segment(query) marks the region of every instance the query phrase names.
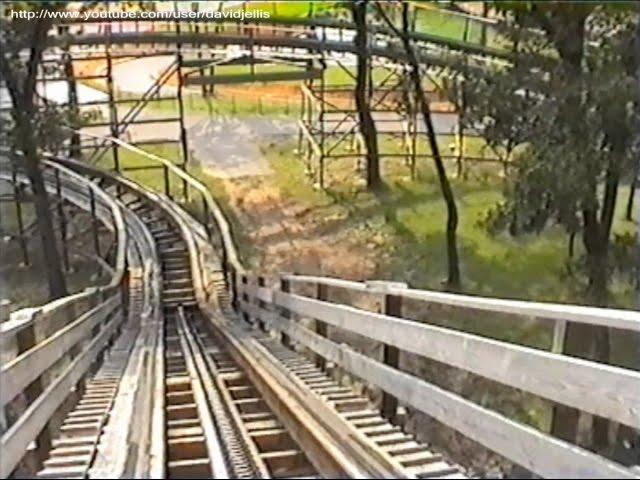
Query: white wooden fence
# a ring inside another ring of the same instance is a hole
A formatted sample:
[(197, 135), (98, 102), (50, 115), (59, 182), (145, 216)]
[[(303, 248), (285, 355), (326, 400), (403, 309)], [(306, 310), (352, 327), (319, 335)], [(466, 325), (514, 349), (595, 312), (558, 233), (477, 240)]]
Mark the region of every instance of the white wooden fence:
[[(461, 311), (481, 311), (505, 314), (521, 319), (535, 317), (556, 322), (555, 335), (562, 336), (567, 322), (584, 323), (629, 331), (636, 335), (640, 332), (640, 312), (485, 298), (409, 289), (406, 285), (380, 282), (360, 283), (322, 277), (281, 275), (278, 287), (267, 288), (264, 279), (239, 275), (236, 285), (236, 308), (247, 318), (281, 334), (319, 356), (383, 391), (383, 410), (387, 401), (396, 406), (397, 400), (430, 416), (510, 460), (541, 476), (571, 478), (581, 477), (638, 478), (640, 473), (484, 407), (401, 370), (398, 363), (398, 352), (408, 352), (466, 371), (576, 409), (606, 418), (635, 429), (640, 428), (640, 372), (493, 339), (460, 331), (402, 318), (402, 299), (411, 299), (434, 305), (445, 305)], [(384, 345), (386, 362), (363, 355), (350, 346), (327, 338), (326, 325), (357, 334)], [(327, 302), (328, 288), (360, 295), (369, 293), (383, 299), (387, 314), (371, 312), (348, 305)], [(291, 292), (295, 290), (308, 290), (312, 286), (317, 298)], [(298, 319), (314, 319), (311, 325)]]

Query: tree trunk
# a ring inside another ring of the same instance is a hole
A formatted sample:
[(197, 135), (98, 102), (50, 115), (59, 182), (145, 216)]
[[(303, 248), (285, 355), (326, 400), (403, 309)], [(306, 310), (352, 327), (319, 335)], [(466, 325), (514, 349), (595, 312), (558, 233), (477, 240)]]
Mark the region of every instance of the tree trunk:
[(627, 201), (626, 208), (625, 216), (626, 220), (631, 221), (633, 220), (633, 214), (634, 200), (637, 183), (638, 171), (638, 166), (637, 163), (633, 173), (633, 177), (631, 181), (630, 188)]
[[(625, 425), (620, 425), (617, 434), (617, 444), (622, 446), (625, 451), (624, 458), (620, 462), (631, 466), (640, 464), (640, 431)], [(635, 105), (637, 118), (636, 140), (640, 142), (640, 21), (636, 26), (635, 42), (636, 88), (636, 101)], [(627, 205), (627, 219), (632, 220), (633, 198), (637, 184), (640, 179), (640, 152), (638, 152), (633, 171), (633, 176), (631, 188)], [(636, 354), (632, 356), (633, 362), (630, 367), (640, 372), (640, 339), (638, 334), (635, 334), (630, 350)], [(636, 309), (640, 310), (640, 268), (638, 268), (636, 282)], [(640, 235), (638, 235), (637, 242), (637, 251), (640, 251)], [(640, 1), (636, 5), (637, 14), (640, 15)]]
[(454, 194), (446, 172), (439, 148), (428, 101), (423, 90), (419, 67), (419, 63), (409, 37), (409, 26), (408, 3), (402, 2), (402, 32), (399, 31), (379, 6), (379, 10), (382, 17), (395, 34), (401, 39), (410, 65), (410, 76), (416, 97), (425, 125), (428, 139), (441, 190), (447, 209), (446, 238), (448, 267), (447, 289), (455, 291), (460, 289), (461, 285), (457, 239), (458, 214)]
[[(583, 209), (583, 242), (587, 256), (588, 285), (587, 292), (591, 304), (598, 306), (606, 306), (608, 298), (608, 248), (611, 223), (615, 203), (608, 199), (616, 196), (613, 191), (617, 189), (617, 185), (610, 183), (606, 189), (601, 216), (602, 222), (598, 221), (596, 208)], [(563, 353), (571, 356), (590, 359), (600, 362), (609, 362), (610, 348), (609, 328), (569, 322), (566, 332)], [(558, 405), (554, 408), (552, 430), (553, 435), (571, 442), (576, 442), (580, 414), (578, 410), (564, 406)], [(602, 450), (608, 446), (608, 435), (610, 422), (604, 418), (593, 416), (592, 447), (596, 450)]]
[(379, 188), (382, 183), (380, 173), (379, 156), (376, 125), (372, 116), (370, 106), (370, 95), (368, 94), (370, 78), (370, 58), (367, 44), (368, 40), (366, 20), (367, 1), (360, 0), (351, 4), (352, 15), (356, 28), (356, 34), (354, 40), (357, 53), (357, 64), (356, 85), (354, 93), (356, 106), (358, 111), (360, 130), (364, 140), (366, 152), (366, 178), (367, 188), (374, 190)]
[[(606, 306), (608, 297), (608, 255), (609, 239), (618, 187), (618, 173), (612, 168), (608, 170), (600, 221), (598, 217), (598, 204), (583, 209), (583, 242), (587, 257), (588, 283), (587, 296), (592, 304), (598, 306)], [(581, 78), (584, 53), (586, 24), (588, 13), (584, 12), (580, 15), (565, 16), (562, 12), (555, 23), (542, 21), (543, 27), (553, 41), (560, 55), (566, 74), (575, 79)], [(592, 359), (602, 362), (609, 362), (609, 330), (605, 327), (580, 324), (569, 322), (563, 347), (563, 353), (573, 356)], [(577, 410), (564, 406), (558, 405), (554, 408), (552, 430), (552, 434), (568, 441), (575, 441), (580, 414)], [(610, 422), (604, 418), (593, 416), (592, 447), (596, 450), (601, 450), (608, 445), (608, 433)], [(575, 121), (575, 116), (583, 96), (581, 88), (576, 88), (563, 106), (563, 120), (574, 129), (580, 126)], [(594, 184), (592, 198), (597, 198), (596, 188)], [(573, 136), (578, 137), (580, 132), (576, 131)]]
[[(481, 31), (480, 42), (482, 46), (486, 46), (487, 44), (487, 24), (486, 22), (482, 22), (481, 27)], [(489, 18), (488, 17), (489, 9), (489, 5), (487, 1), (483, 2), (482, 3), (482, 17), (485, 19)]]
[(19, 127), (20, 148), (24, 154), (23, 163), (32, 188), (37, 220), (40, 236), (43, 255), (43, 262), (47, 276), (49, 295), (51, 300), (67, 295), (66, 280), (62, 268), (61, 258), (58, 251), (49, 205), (50, 205), (36, 151), (34, 147), (35, 143), (31, 133), (23, 128)]
[(35, 102), (37, 78), (48, 31), (51, 25), (51, 19), (38, 19), (33, 24), (29, 43), (30, 55), (26, 62), (25, 72), (22, 76), (4, 57), (0, 58), (0, 72), (4, 79), (11, 98), (13, 116), (17, 133), (16, 148), (22, 152), (22, 160), (33, 191), (36, 214), (42, 246), (43, 262), (46, 272), (50, 299), (58, 298), (67, 294), (66, 282), (62, 268), (61, 258), (58, 252), (51, 214), (49, 200), (45, 187), (38, 156), (38, 140), (32, 124), (35, 114)]

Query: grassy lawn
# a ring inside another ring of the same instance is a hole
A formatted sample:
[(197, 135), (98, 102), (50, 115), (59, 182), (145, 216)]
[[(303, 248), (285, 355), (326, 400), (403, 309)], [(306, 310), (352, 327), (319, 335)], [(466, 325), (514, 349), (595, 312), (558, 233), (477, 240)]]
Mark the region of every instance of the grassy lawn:
[[(329, 169), (330, 187), (327, 193), (314, 190), (293, 150), (293, 145), (266, 146), (264, 150), (275, 172), (274, 180), (284, 193), (311, 207), (326, 204), (329, 197), (348, 210), (352, 219), (362, 221), (386, 234), (388, 239), (383, 248), (387, 254), (379, 266), (378, 278), (405, 281), (418, 288), (440, 289), (442, 280), (446, 278), (446, 261), (444, 237), (446, 212), (430, 160), (421, 160), (418, 179), (412, 180), (401, 160), (390, 160), (383, 164), (387, 188), (385, 192), (377, 196), (365, 192), (355, 179), (361, 175), (356, 173), (353, 161), (333, 160)], [(489, 209), (502, 199), (501, 180), (498, 175), (470, 175), (467, 181), (453, 179), (460, 217), (458, 235), (464, 291), (471, 294), (545, 301), (584, 303), (582, 282), (575, 278), (570, 278), (567, 273), (567, 234), (559, 227), (548, 228), (542, 235), (526, 235), (514, 238), (507, 234), (491, 235), (479, 223)], [(633, 287), (616, 279), (612, 289), (612, 305), (629, 308), (633, 307)], [(624, 204), (629, 189), (623, 186), (619, 196), (614, 232), (634, 232), (635, 224), (624, 219)], [(467, 141), (468, 154), (482, 149), (482, 140)], [(449, 144), (452, 138), (440, 138), (442, 146)], [(576, 255), (582, 255), (581, 244), (578, 238)]]
[(228, 10), (239, 10), (245, 8), (246, 11), (260, 11), (269, 12), (273, 17), (277, 17), (290, 19), (297, 18), (307, 18), (315, 16), (320, 16), (333, 13), (338, 8), (342, 8), (335, 5), (340, 2), (326, 1), (253, 1), (244, 6), (235, 6), (227, 7)]

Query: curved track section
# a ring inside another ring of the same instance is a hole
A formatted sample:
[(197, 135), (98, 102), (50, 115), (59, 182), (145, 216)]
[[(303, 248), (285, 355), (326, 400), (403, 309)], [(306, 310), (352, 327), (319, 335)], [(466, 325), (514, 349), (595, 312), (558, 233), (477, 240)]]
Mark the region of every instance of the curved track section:
[[(460, 475), (459, 467), (446, 463), (422, 444), (376, 414), (369, 400), (355, 392), (340, 386), (325, 374), (314, 370), (305, 357), (291, 350), (284, 351), (266, 334), (239, 320), (230, 310), (230, 299), (221, 293), (220, 279), (211, 283), (205, 264), (214, 265), (213, 274), (223, 269), (228, 279), (244, 274), (225, 221), (207, 190), (204, 198), (210, 202), (212, 223), (202, 226), (166, 197), (148, 191), (128, 180), (72, 161), (60, 161), (82, 174), (91, 177), (106, 191), (118, 196), (125, 206), (144, 223), (155, 241), (162, 278), (162, 319), (157, 328), (155, 354), (153, 397), (148, 463), (140, 462), (140, 469), (130, 473), (137, 475), (173, 478), (253, 478), (413, 476), (420, 472)], [(218, 251), (212, 250), (208, 234), (216, 225)], [(355, 427), (364, 429), (359, 440), (344, 441), (356, 432)], [(400, 457), (395, 461), (390, 461), (390, 450)], [(197, 182), (189, 177), (192, 186), (197, 190)], [(114, 449), (114, 445), (104, 445), (105, 450)]]
[[(4, 477), (18, 465), (29, 442), (37, 438), (42, 443), (43, 433), (55, 429), (56, 433), (50, 441), (48, 458), (44, 463), (43, 475), (84, 476), (98, 453), (99, 440), (112, 407), (120, 404), (124, 393), (119, 387), (138, 334), (157, 312), (156, 271), (154, 267), (155, 245), (145, 226), (119, 203), (86, 178), (62, 166), (49, 161), (43, 161), (43, 174), (46, 188), (50, 194), (84, 211), (93, 211), (104, 227), (113, 232), (116, 253), (110, 282), (106, 286), (93, 287), (37, 308), (16, 312), (2, 327), (3, 354), (8, 356), (14, 347), (15, 357), (3, 365), (2, 389), (6, 394), (2, 404), (10, 406), (14, 416), (2, 438), (2, 471)], [(0, 164), (0, 179), (18, 184), (28, 184), (28, 179), (8, 161)], [(8, 394), (11, 384), (17, 389), (31, 379), (43, 386), (34, 393)], [(31, 335), (36, 343), (25, 344), (25, 334)], [(30, 406), (21, 407), (24, 398), (33, 400)], [(126, 293), (122, 288), (125, 272), (128, 277)], [(76, 405), (70, 410), (66, 406), (70, 403)]]
[[(68, 200), (86, 208), (87, 191), (105, 201), (95, 212), (125, 241), (129, 272), (142, 281), (144, 292), (132, 296), (123, 334), (116, 335), (122, 316), (110, 320), (92, 343), (106, 354), (96, 375), (89, 371), (79, 398), (63, 420), (39, 476), (43, 478), (119, 477), (188, 478), (465, 478), (465, 471), (406, 430), (397, 417), (399, 401), (430, 415), (510, 459), (542, 475), (597, 473), (604, 477), (637, 478), (633, 470), (532, 429), (428, 383), (399, 369), (399, 350), (422, 354), (556, 401), (630, 425), (636, 421), (634, 386), (640, 385), (638, 372), (575, 359), (552, 352), (542, 352), (405, 320), (399, 315), (401, 298), (416, 298), (497, 313), (542, 316), (561, 323), (571, 321), (611, 325), (636, 332), (640, 321), (636, 312), (535, 304), (415, 291), (397, 284), (363, 285), (338, 280), (281, 275), (279, 286), (268, 286), (262, 277), (252, 279), (243, 268), (227, 222), (207, 188), (167, 160), (111, 139), (157, 162), (186, 183), (191, 215), (172, 199), (146, 189), (128, 179), (68, 159), (52, 158), (45, 166), (70, 172), (64, 182)], [(385, 296), (384, 316), (328, 301), (328, 286)], [(328, 325), (368, 337), (383, 344), (384, 360), (373, 359), (327, 336)], [(16, 452), (15, 464), (3, 463), (3, 473), (10, 472), (26, 448), (10, 442), (22, 425), (16, 422), (1, 440)], [(315, 299), (306, 298), (294, 289), (304, 281), (316, 288)], [(526, 368), (504, 371), (493, 368), (507, 358)], [(345, 372), (364, 381), (365, 389), (339, 379)], [(475, 351), (470, 357), (491, 359), (478, 365), (456, 354)], [(586, 397), (579, 390), (597, 379), (599, 388)], [(105, 296), (94, 308), (105, 309), (119, 298)], [(382, 393), (382, 407), (372, 400), (372, 387)], [(54, 191), (58, 179), (47, 174), (47, 188)], [(24, 182), (24, 177), (3, 173), (4, 177)], [(49, 419), (44, 410), (38, 418)]]
[(199, 269), (197, 248), (193, 232), (186, 222), (184, 212), (178, 212), (167, 198), (145, 191), (128, 180), (100, 172), (72, 162), (64, 162), (85, 174), (93, 176), (106, 190), (115, 193), (119, 191), (123, 202), (146, 225), (156, 243), (162, 275), (162, 290), (163, 320), (157, 331), (157, 337), (153, 413), (148, 473), (154, 477), (183, 478), (265, 478), (316, 475), (315, 470), (302, 451), (285, 431), (279, 431), (278, 441), (269, 443), (254, 431), (262, 429), (265, 420), (271, 420), (270, 425), (278, 426), (277, 418), (264, 402), (226, 350), (209, 332), (196, 298), (202, 290), (193, 269)]

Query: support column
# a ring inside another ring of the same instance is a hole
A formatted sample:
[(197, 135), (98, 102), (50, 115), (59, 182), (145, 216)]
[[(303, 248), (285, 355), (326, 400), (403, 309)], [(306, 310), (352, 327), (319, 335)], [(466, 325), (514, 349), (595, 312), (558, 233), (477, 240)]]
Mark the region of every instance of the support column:
[[(241, 278), (241, 281), (243, 285), (242, 300), (244, 302), (248, 303), (249, 301), (249, 297), (245, 291), (244, 290), (245, 287), (249, 284), (247, 275), (243, 274)], [(243, 310), (243, 312), (242, 316), (244, 321), (252, 325), (252, 320), (248, 312), (247, 312)]]
[[(68, 48), (67, 48), (63, 56), (64, 64), (64, 70), (67, 83), (68, 99), (68, 104), (70, 109), (77, 121), (79, 114), (78, 102), (77, 85), (75, 78), (72, 58)], [(78, 159), (80, 156), (80, 137), (78, 132), (73, 132), (71, 137), (69, 153), (70, 157)], [(77, 123), (73, 125), (77, 127)]]
[[(316, 286), (316, 299), (322, 301), (328, 301), (328, 287), (326, 284), (318, 283)], [(315, 333), (325, 338), (327, 337), (328, 331), (328, 327), (326, 323), (315, 319)], [(324, 371), (326, 368), (326, 359), (325, 359), (319, 355), (316, 355), (316, 366)]]
[[(109, 43), (107, 45), (106, 49), (107, 75), (107, 91), (109, 104), (110, 120), (110, 126), (111, 136), (117, 139), (119, 138), (119, 121), (117, 107), (114, 90), (112, 71), (112, 61)], [(119, 145), (115, 142), (111, 142), (113, 159), (113, 170), (120, 174), (121, 168), (119, 158)], [(110, 33), (110, 25), (107, 25), (107, 27)]]
[[(258, 276), (257, 281), (257, 285), (260, 289), (266, 287), (266, 282), (264, 276)], [(264, 321), (260, 318), (258, 318), (258, 328), (264, 332), (268, 331), (267, 327)], [(258, 298), (256, 303), (257, 307), (263, 310), (267, 307), (264, 302)]]
[[(179, 126), (180, 130), (180, 137), (182, 160), (181, 168), (187, 173), (187, 166), (189, 162), (189, 153), (188, 148), (187, 133), (184, 121), (183, 83), (184, 84), (182, 73), (183, 57), (180, 47), (178, 43), (177, 64), (178, 86), (177, 98), (178, 97)], [(189, 190), (187, 181), (183, 179), (182, 184), (183, 196), (185, 203), (189, 201)]]
[[(390, 286), (397, 290), (407, 288), (407, 284), (403, 283), (376, 281), (367, 282), (367, 286), (382, 294), (382, 298), (381, 313), (390, 316), (402, 318), (402, 297), (396, 294), (392, 294), (388, 293)], [(398, 399), (389, 392), (384, 391), (382, 396), (381, 409), (381, 415), (393, 423), (396, 423), (398, 408)], [(400, 353), (398, 348), (391, 345), (383, 344), (382, 358), (383, 363), (395, 369), (399, 369), (399, 361)]]
[[(35, 448), (28, 450), (22, 462), (29, 470), (33, 469), (35, 473), (45, 459), (47, 454), (51, 448), (51, 435), (48, 426), (45, 426), (35, 440)], [(40, 313), (36, 313), (34, 320), (31, 324), (16, 335), (17, 351), (18, 355), (36, 346), (39, 340), (36, 330), (37, 317)], [(42, 393), (46, 387), (43, 383), (42, 376), (37, 378), (23, 392), (25, 407), (33, 403)]]
[(94, 248), (95, 253), (99, 257), (101, 256), (100, 249), (99, 235), (98, 220), (96, 216), (96, 209), (95, 194), (93, 189), (89, 188), (90, 200), (90, 211), (92, 218), (92, 228)]
[[(290, 284), (289, 280), (284, 279), (281, 274), (280, 285), (280, 290), (285, 293), (290, 293)], [(291, 341), (289, 336), (285, 332), (281, 332), (281, 341), (284, 346), (291, 349)], [(283, 309), (281, 314), (283, 318), (287, 319), (291, 319), (291, 314), (288, 309)]]
[(61, 238), (62, 254), (63, 264), (66, 272), (70, 272), (70, 265), (67, 241), (67, 227), (66, 216), (64, 210), (64, 201), (62, 193), (60, 178), (60, 171), (56, 168), (55, 171), (57, 204), (57, 213)]
[[(396, 416), (398, 407), (398, 399), (394, 396), (387, 392), (383, 392), (381, 411), (383, 417), (393, 422)], [(402, 313), (402, 298), (398, 296), (386, 294), (384, 297), (382, 312), (386, 315), (401, 317)], [(397, 370), (399, 366), (399, 349), (396, 347), (385, 344), (383, 346), (383, 363)]]

